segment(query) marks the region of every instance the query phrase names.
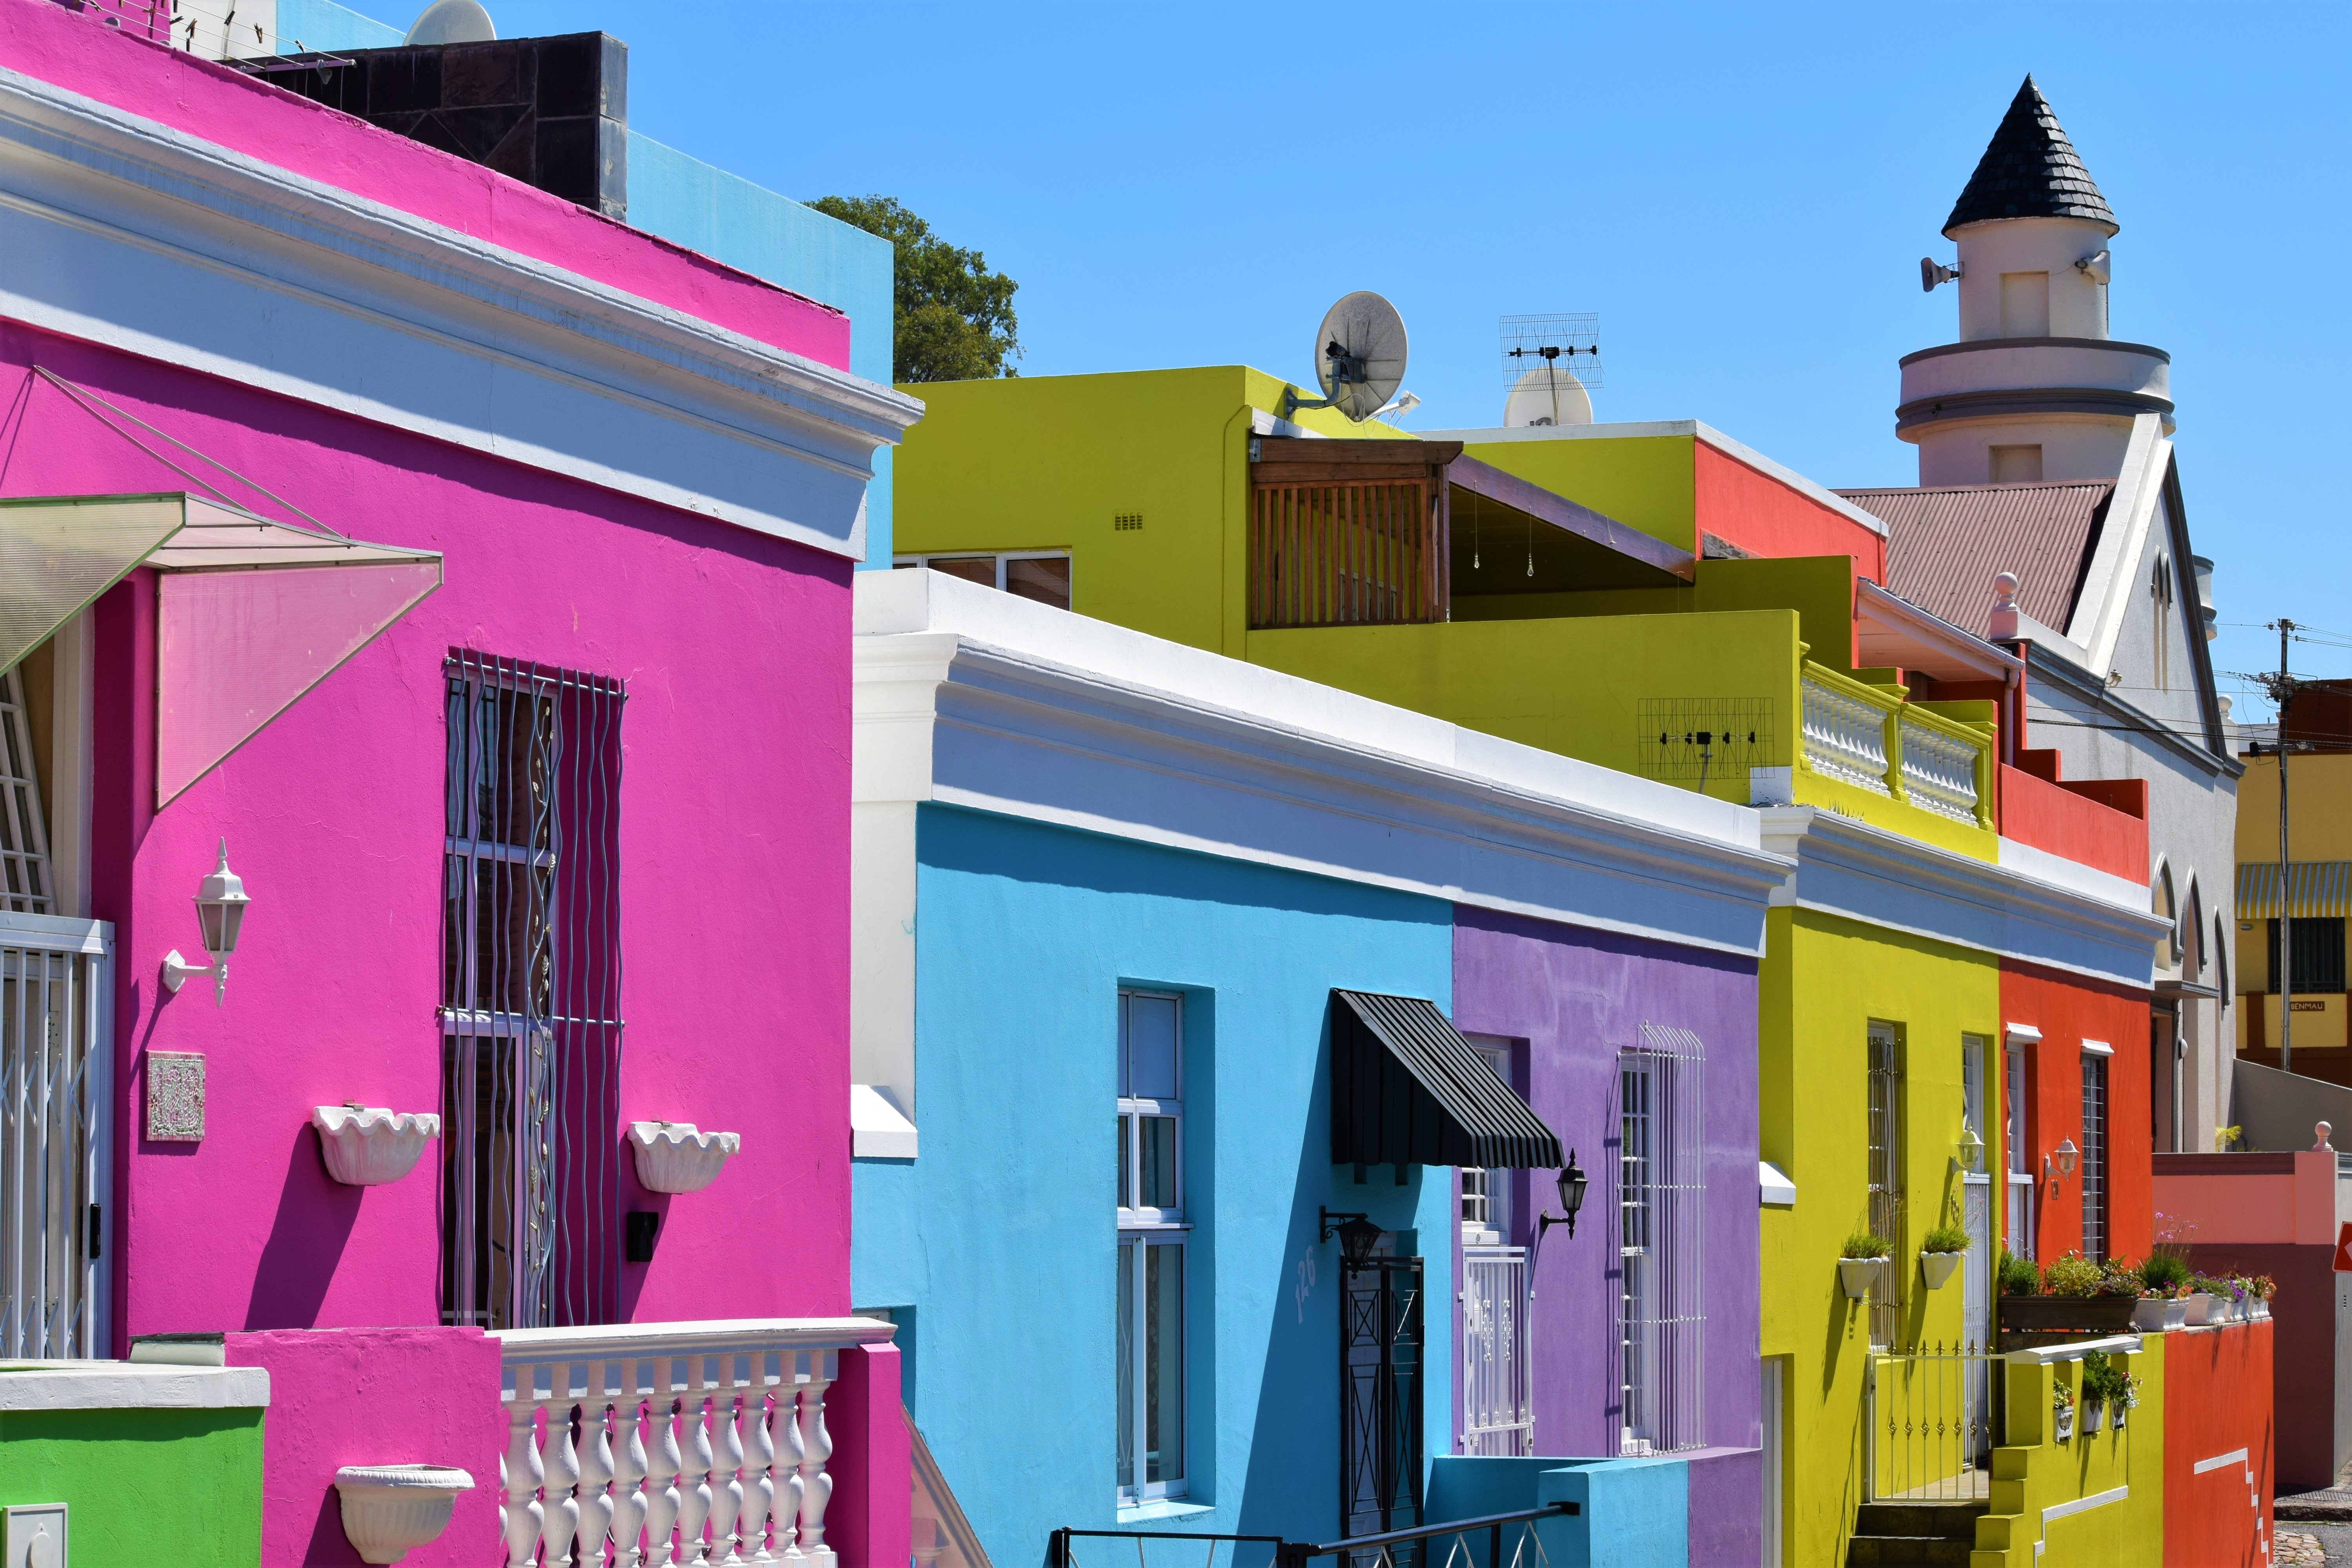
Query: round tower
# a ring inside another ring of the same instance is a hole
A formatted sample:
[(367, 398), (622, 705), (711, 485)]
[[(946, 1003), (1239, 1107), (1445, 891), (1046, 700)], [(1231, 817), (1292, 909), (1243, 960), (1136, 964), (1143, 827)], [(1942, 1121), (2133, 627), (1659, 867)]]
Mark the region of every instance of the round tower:
[(2108, 329), (2109, 242), (2120, 226), (2031, 76), (2026, 78), (1942, 229), (1958, 247), (1956, 266), (1922, 261), (1923, 287), (1958, 281), (1959, 341), (1905, 356), (1896, 434), (1919, 447), (1919, 483), (1924, 486), (2111, 478), (2119, 473), (2135, 417), (2145, 411), (2163, 416), (2169, 434), (2168, 356), (2158, 348), (2112, 340)]

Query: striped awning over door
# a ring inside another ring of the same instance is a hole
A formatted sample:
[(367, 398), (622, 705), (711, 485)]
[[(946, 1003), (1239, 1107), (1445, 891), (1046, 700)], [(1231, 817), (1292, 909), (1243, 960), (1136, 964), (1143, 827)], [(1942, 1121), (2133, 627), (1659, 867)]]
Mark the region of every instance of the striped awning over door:
[[(2288, 865), (2288, 916), (2297, 918), (2352, 918), (2352, 861), (2292, 862)], [(2236, 893), (2237, 912), (2240, 919), (2274, 919), (2280, 915), (2279, 867), (2276, 862), (2239, 865)]]
[(1421, 998), (1339, 990), (1332, 992), (1332, 1155), (1335, 1163), (1461, 1165), (1495, 1169), (1554, 1169), (1565, 1163), (1558, 1138), (1430, 1001)]

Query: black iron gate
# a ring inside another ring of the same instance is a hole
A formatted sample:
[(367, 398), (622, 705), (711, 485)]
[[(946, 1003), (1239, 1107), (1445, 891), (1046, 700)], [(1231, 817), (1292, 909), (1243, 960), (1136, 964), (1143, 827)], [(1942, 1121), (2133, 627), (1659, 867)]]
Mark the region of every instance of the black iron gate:
[[(1340, 1278), (1340, 1486), (1342, 1538), (1412, 1530), (1423, 1522), (1423, 1263), (1420, 1258), (1373, 1258), (1355, 1266), (1343, 1264)], [(1400, 1568), (1417, 1563), (1419, 1542), (1390, 1550), (1387, 1557)]]

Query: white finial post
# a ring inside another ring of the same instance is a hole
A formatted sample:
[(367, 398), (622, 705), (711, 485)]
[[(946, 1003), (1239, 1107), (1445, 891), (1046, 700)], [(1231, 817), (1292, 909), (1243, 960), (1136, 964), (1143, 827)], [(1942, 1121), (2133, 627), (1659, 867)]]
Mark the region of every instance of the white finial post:
[(1998, 642), (2016, 640), (2020, 610), (2014, 598), (2021, 580), (2015, 572), (2002, 571), (1993, 580), (1995, 601), (1990, 613), (1988, 633), (1990, 640)]
[(2333, 1152), (2330, 1138), (2332, 1128), (2331, 1123), (2326, 1121), (2320, 1121), (2315, 1125), (2315, 1142), (2313, 1147), (2314, 1152)]

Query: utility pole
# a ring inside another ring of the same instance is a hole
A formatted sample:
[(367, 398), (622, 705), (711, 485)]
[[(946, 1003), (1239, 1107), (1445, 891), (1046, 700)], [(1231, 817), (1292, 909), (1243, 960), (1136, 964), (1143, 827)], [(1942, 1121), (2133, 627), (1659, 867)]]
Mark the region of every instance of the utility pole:
[(2291, 691), (2288, 664), (2290, 637), (2295, 624), (2283, 616), (2277, 624), (2280, 637), (2280, 663), (2276, 690), (2279, 813), (2279, 919), (2282, 1008), (2280, 1039), (2283, 1072), (2292, 1073), (2293, 964), (2292, 961), (2289, 840), (2288, 836), (2288, 741), (2284, 727)]

